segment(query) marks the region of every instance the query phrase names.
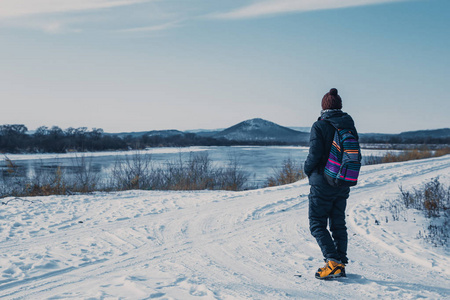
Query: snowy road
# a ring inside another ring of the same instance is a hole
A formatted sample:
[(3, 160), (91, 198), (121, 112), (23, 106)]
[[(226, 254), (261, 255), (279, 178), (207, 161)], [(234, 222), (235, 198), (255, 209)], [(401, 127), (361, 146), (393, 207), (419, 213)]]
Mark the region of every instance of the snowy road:
[[(309, 232), (307, 215), (309, 187), (306, 180), (286, 186), (241, 192), (213, 191), (186, 192), (136, 191), (106, 194), (28, 198), (42, 201), (31, 204), (14, 201), (0, 207), (0, 297), (7, 299), (316, 299), (363, 299), (386, 298), (411, 299), (424, 298), (439, 299), (450, 298), (450, 260), (448, 250), (433, 247), (416, 238), (417, 223), (411, 222), (383, 222), (389, 213), (379, 208), (385, 200), (397, 197), (399, 184), (408, 189), (439, 175), (442, 183), (450, 184), (450, 155), (440, 158), (363, 167), (360, 184), (352, 190), (348, 203), (349, 253), (348, 278), (337, 281), (320, 281), (314, 278), (314, 273), (323, 263), (318, 246)], [(302, 274), (300, 279), (293, 274)]]

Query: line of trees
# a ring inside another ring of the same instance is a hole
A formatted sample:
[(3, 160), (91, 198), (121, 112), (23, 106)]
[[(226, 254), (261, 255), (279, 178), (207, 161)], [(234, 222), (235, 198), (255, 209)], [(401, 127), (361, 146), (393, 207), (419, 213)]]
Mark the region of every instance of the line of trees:
[(124, 138), (128, 142), (126, 143), (137, 142), (141, 145), (145, 145), (147, 147), (177, 147), (200, 146), (232, 146), (243, 145), (260, 146), (283, 145), (287, 145), (289, 144), (284, 142), (278, 141), (235, 141), (229, 140), (222, 138), (219, 139), (211, 137), (204, 137), (197, 135), (193, 133), (184, 133), (177, 135), (169, 136), (165, 137), (160, 135), (148, 136), (150, 135), (144, 135), (138, 138), (134, 138), (130, 136)]
[(28, 134), (28, 128), (24, 125), (18, 124), (8, 125), (0, 125), (0, 152), (21, 153), (26, 152), (30, 153), (49, 152), (60, 153), (70, 151), (97, 151), (108, 150), (127, 149), (127, 143), (122, 139), (118, 137), (104, 134), (103, 129), (95, 128), (89, 131), (86, 127), (74, 128), (71, 127), (63, 130), (57, 126), (49, 127), (45, 126), (41, 126), (32, 134)]
[(105, 134), (102, 128), (94, 128), (89, 131), (86, 127), (74, 128), (71, 127), (64, 130), (57, 126), (48, 127), (44, 126), (39, 127), (34, 133), (30, 134), (26, 126), (21, 124), (7, 124), (5, 125), (0, 125), (0, 152), (7, 153), (63, 153), (73, 151), (95, 151), (118, 150), (141, 149), (148, 147), (176, 147), (199, 146), (222, 146), (245, 145), (286, 145), (286, 143), (280, 142), (270, 142), (250, 141), (246, 142), (234, 141), (223, 139), (217, 139), (210, 137), (204, 137), (191, 133), (168, 136), (157, 135), (153, 136), (148, 135), (138, 136), (128, 135), (122, 138), (116, 135), (109, 134)]
[(383, 144), (387, 143), (390, 144), (450, 144), (450, 137), (434, 137), (430, 136), (422, 137), (404, 137), (400, 135), (395, 135), (389, 136), (385, 135), (387, 136), (373, 137), (365, 136), (361, 136), (360, 141), (362, 143), (369, 143)]
[[(304, 143), (287, 143), (279, 141), (231, 141), (223, 138), (219, 139), (211, 137), (205, 137), (192, 133), (182, 133), (168, 136), (158, 135), (148, 135), (135, 136), (130, 134), (124, 137), (120, 137), (116, 135), (104, 133), (103, 129), (99, 128), (94, 128), (90, 130), (85, 127), (74, 128), (70, 127), (64, 130), (57, 126), (48, 127), (44, 126), (39, 127), (34, 133), (30, 134), (26, 126), (22, 124), (8, 124), (4, 125), (0, 125), (0, 152), (7, 153), (40, 153), (44, 152), (53, 153), (62, 153), (72, 151), (95, 151), (116, 150), (143, 149), (147, 147), (177, 147), (200, 146), (224, 146), (247, 145), (263, 146), (278, 145), (297, 145), (308, 146)], [(450, 137), (439, 137), (435, 138), (431, 136), (411, 137), (406, 137), (399, 135), (383, 135), (379, 136), (361, 135), (360, 142), (365, 143), (413, 144), (450, 144)]]

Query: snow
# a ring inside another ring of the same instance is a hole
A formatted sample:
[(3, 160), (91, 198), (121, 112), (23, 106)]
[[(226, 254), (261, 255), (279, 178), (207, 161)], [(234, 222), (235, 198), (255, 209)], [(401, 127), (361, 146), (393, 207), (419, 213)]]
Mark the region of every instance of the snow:
[[(450, 261), (447, 248), (435, 248), (416, 237), (417, 223), (400, 221), (385, 223), (383, 219), (387, 213), (381, 207), (386, 200), (397, 197), (400, 184), (406, 189), (422, 184), (437, 176), (448, 186), (450, 179), (450, 155), (438, 158), (363, 167), (360, 182), (352, 190), (347, 209), (350, 263), (347, 267), (348, 278), (331, 281), (321, 281), (314, 278), (314, 273), (323, 263), (319, 248), (309, 232), (307, 215), (309, 186), (306, 180), (284, 186), (239, 192), (221, 191), (129, 191), (117, 193), (97, 193), (89, 195), (35, 197), (25, 198), (35, 202), (12, 201), (0, 207), (0, 298), (5, 299), (373, 299), (442, 299), (450, 297)], [(293, 274), (302, 274), (299, 279)]]

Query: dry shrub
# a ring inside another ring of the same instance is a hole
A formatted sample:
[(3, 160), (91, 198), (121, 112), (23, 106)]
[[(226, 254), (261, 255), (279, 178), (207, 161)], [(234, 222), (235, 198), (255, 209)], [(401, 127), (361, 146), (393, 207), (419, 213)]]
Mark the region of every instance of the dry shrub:
[(26, 185), (22, 195), (17, 196), (41, 196), (56, 195), (67, 194), (69, 190), (67, 179), (60, 166), (58, 166), (54, 174), (45, 174), (39, 171), (35, 176), (30, 179)]
[(42, 161), (40, 166), (36, 167), (34, 174), (30, 175), (27, 174), (13, 162), (7, 158), (5, 159), (8, 176), (3, 176), (0, 185), (0, 198), (14, 196), (14, 197), (35, 196), (61, 195), (77, 193), (85, 193), (94, 191), (98, 189), (98, 185), (99, 179), (97, 174), (92, 171), (91, 163), (83, 157), (77, 157), (74, 162), (75, 170), (74, 174), (70, 175), (66, 173), (64, 168), (60, 165), (56, 165), (55, 170), (50, 170), (43, 165)]
[(112, 173), (108, 189), (113, 190), (143, 189), (162, 190), (203, 190), (207, 189), (240, 190), (244, 188), (248, 178), (247, 174), (241, 170), (239, 163), (231, 160), (227, 166), (222, 168), (215, 166), (212, 162), (207, 153), (190, 154), (188, 160), (183, 160), (181, 154), (178, 159), (166, 162), (164, 166), (156, 168), (152, 164), (150, 157), (138, 153), (132, 157), (126, 157), (122, 160), (116, 163)]
[(450, 154), (450, 147), (446, 147), (444, 148), (443, 148), (435, 150), (434, 156), (437, 157), (443, 156), (449, 154)]
[(52, 173), (37, 172), (34, 176), (28, 177), (16, 173), (12, 173), (7, 178), (3, 178), (1, 188), (0, 197), (7, 197), (12, 196), (16, 197), (29, 196), (45, 196), (57, 194), (65, 194), (69, 193), (69, 189), (66, 176), (60, 167), (57, 167), (56, 171)]
[(190, 154), (188, 161), (183, 161), (180, 156), (179, 160), (168, 162), (166, 168), (161, 171), (165, 180), (163, 189), (172, 190), (195, 190), (214, 189), (216, 182), (216, 169), (209, 158), (207, 153), (201, 154)]
[(450, 210), (450, 187), (445, 187), (439, 180), (439, 178), (434, 178), (429, 182), (425, 184), (422, 188), (415, 188), (411, 191), (405, 191), (400, 187), (401, 194), (400, 198), (402, 203), (404, 204), (406, 208), (412, 208), (423, 211), (428, 218), (440, 216), (441, 213), (446, 212)]
[(6, 169), (7, 173), (12, 174), (17, 173), (18, 167), (12, 160), (5, 156)]
[(227, 167), (219, 169), (217, 173), (219, 184), (219, 189), (226, 190), (231, 190), (235, 191), (244, 189), (245, 186), (248, 180), (249, 176), (248, 172), (244, 171), (241, 166), (239, 158), (235, 155), (230, 155), (229, 157)]
[(367, 156), (364, 156), (364, 165), (373, 165), (382, 163), (382, 157), (371, 155)]
[(73, 177), (72, 183), (71, 184), (73, 192), (86, 193), (92, 192), (99, 189), (100, 179), (99, 173), (95, 170), (92, 164), (92, 158), (88, 158), (84, 156), (76, 156), (73, 160), (72, 164), (74, 165), (75, 171)]
[(291, 158), (286, 158), (283, 162), (280, 168), (274, 170), (272, 177), (267, 178), (265, 186), (268, 187), (283, 185), (295, 182), (301, 179), (306, 177), (301, 164)]
[(5, 156), (6, 172), (2, 172), (2, 175), (0, 185), (0, 198), (11, 196), (18, 196), (22, 194), (25, 186), (27, 182), (24, 178), (23, 170), (22, 170), (11, 160)]
[(450, 148), (444, 148), (433, 151), (430, 150), (425, 147), (421, 148), (418, 148), (411, 150), (404, 151), (398, 154), (391, 152), (387, 152), (381, 159), (381, 163), (399, 162), (413, 160), (442, 156), (450, 153)]
[(91, 160), (83, 156), (79, 157), (78, 156), (73, 159), (73, 166), (74, 170), (73, 174), (69, 174), (58, 164), (54, 172), (49, 172), (48, 170), (44, 170), (43, 163), (41, 163), (41, 167), (37, 168), (34, 175), (28, 178), (22, 196), (37, 196), (60, 195), (79, 193), (88, 193), (99, 189), (99, 175), (93, 171)]
[(91, 167), (91, 161), (83, 157), (76, 157), (72, 167), (74, 170), (73, 174), (67, 174), (59, 164), (53, 173), (43, 166), (35, 169), (35, 174), (28, 176), (10, 160), (6, 161), (8, 177), (2, 176), (0, 183), (0, 198), (13, 196), (17, 197), (30, 196), (43, 196), (61, 194), (86, 193), (98, 190), (116, 191), (135, 189), (179, 190), (203, 190), (208, 189), (241, 190), (245, 188), (248, 178), (247, 173), (242, 170), (237, 160), (230, 160), (226, 167), (216, 167), (209, 158), (207, 154), (191, 154), (187, 160), (183, 160), (180, 153), (179, 159), (167, 163), (162, 167), (155, 168), (149, 155), (137, 152), (133, 155), (117, 159), (107, 182), (100, 184), (99, 174)]
[(423, 204), (424, 210), (428, 217), (436, 217), (440, 215), (440, 212), (444, 212), (450, 208), (450, 188), (445, 188), (440, 182), (437, 177), (435, 179), (425, 185), (422, 191), (423, 196)]
[(434, 178), (429, 182), (425, 183), (423, 186), (407, 191), (400, 187), (400, 196), (396, 199), (392, 201), (386, 206), (392, 214), (393, 221), (397, 221), (401, 218), (408, 222), (406, 211), (409, 208), (415, 209), (422, 212), (428, 220), (423, 231), (419, 232), (418, 237), (423, 239), (437, 246), (439, 245), (448, 246), (448, 241), (450, 238), (450, 186), (446, 186), (441, 183), (438, 178)]
[(442, 185), (438, 178), (434, 178), (429, 182), (425, 184), (422, 188), (415, 188), (411, 191), (406, 191), (401, 187), (399, 187), (401, 193), (400, 197), (401, 201), (405, 206), (407, 208), (412, 208), (423, 211), (428, 218), (433, 217), (439, 216), (441, 212), (444, 212), (450, 209), (450, 187), (446, 187)]
[(116, 159), (109, 182), (109, 189), (114, 190), (146, 189), (150, 189), (153, 187), (152, 176), (152, 165), (151, 156), (147, 154), (142, 154), (137, 152), (131, 156), (126, 155), (125, 157)]

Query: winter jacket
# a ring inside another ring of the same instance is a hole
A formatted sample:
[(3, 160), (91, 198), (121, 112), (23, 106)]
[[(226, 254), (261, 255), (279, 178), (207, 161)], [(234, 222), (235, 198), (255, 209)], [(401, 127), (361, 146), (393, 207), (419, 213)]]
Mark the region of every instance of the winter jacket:
[[(310, 140), (310, 147), (308, 155), (304, 165), (304, 173), (308, 176), (310, 185), (328, 185), (323, 176), (324, 169), (331, 149), (331, 145), (334, 137), (335, 129), (333, 125), (340, 129), (350, 129), (354, 132), (356, 139), (358, 136), (353, 120), (350, 115), (337, 109), (323, 111), (321, 116), (313, 125), (311, 129)], [(329, 122), (333, 124), (332, 126)]]

